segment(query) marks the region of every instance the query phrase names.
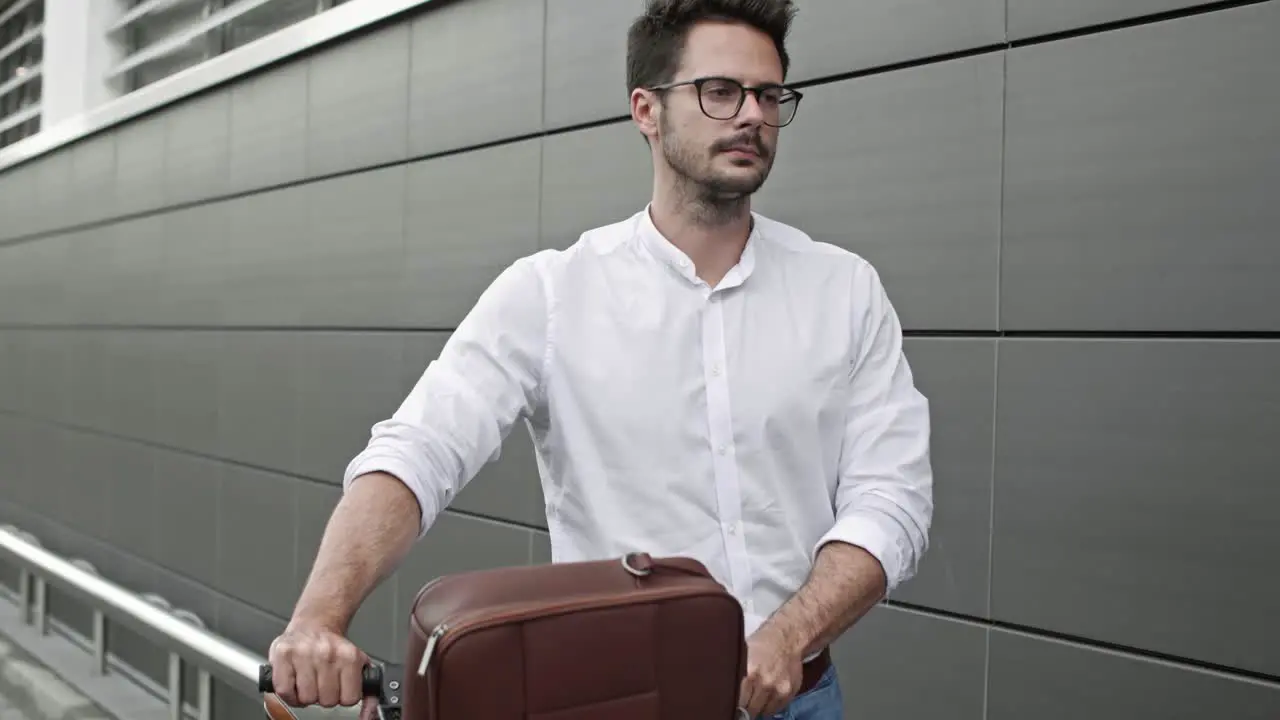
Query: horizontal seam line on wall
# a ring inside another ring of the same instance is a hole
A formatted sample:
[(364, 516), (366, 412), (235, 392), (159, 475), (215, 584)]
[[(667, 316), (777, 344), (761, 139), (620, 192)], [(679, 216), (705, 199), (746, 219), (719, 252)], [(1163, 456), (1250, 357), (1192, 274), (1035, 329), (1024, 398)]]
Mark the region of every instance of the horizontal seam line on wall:
[[(520, 529), (547, 534), (549, 529), (527, 522), (514, 520), (471, 510), (449, 507), (444, 512), (457, 516), (499, 524), (511, 528)], [(530, 480), (536, 482), (536, 477)]]
[[(1084, 638), (1078, 636), (904, 602), (890, 600), (883, 603), (888, 606), (987, 628), (996, 629), (1065, 642), (1083, 647), (1112, 651), (1127, 656), (1170, 662), (1176, 665), (1208, 671), (1220, 672), (1235, 677), (1247, 678), (1280, 685), (1280, 677), (1211, 663), (1169, 654)], [(37, 424), (61, 428), (65, 430), (112, 439), (229, 465), (277, 475), (314, 484), (340, 488), (337, 484), (299, 474), (194, 451), (43, 418), (36, 418), (6, 410), (0, 410), (0, 414)], [(495, 523), (512, 528), (546, 533), (546, 529), (535, 525), (465, 509), (446, 508), (447, 514)], [(180, 574), (167, 566), (137, 557), (139, 561)], [(234, 596), (226, 596), (241, 602), (250, 603)], [(52, 522), (61, 524), (53, 518), (45, 518)], [(199, 583), (194, 577), (189, 580)]]
[[(630, 115), (615, 115), (606, 117), (483, 142), (431, 153), (421, 154), (329, 173), (321, 173), (278, 183), (171, 204), (84, 223), (65, 226), (0, 241), (1, 247), (77, 232), (201, 206), (234, 200), (255, 195), (393, 167), (440, 159), (463, 154), (622, 123), (630, 120)], [(796, 88), (811, 87), (946, 62), (958, 59), (1003, 51), (1007, 46), (1004, 42), (977, 47), (813, 78), (793, 83)]]
[(47, 426), (91, 436), (115, 440), (145, 447), (209, 461), (218, 462), (235, 467), (278, 475), (292, 479), (333, 488), (341, 489), (341, 484), (288, 471), (259, 465), (208, 453), (177, 447), (154, 441), (132, 437), (72, 423), (32, 416), (26, 414), (5, 409), (0, 409), (0, 416), (6, 416), (30, 423)]
[[(210, 585), (202, 580), (158, 562), (138, 555), (132, 551), (93, 534), (85, 532), (36, 510), (10, 502), (8, 504), (30, 514), (38, 516), (48, 523), (91, 543), (96, 542), (108, 545), (112, 551), (125, 556), (145, 569), (154, 572), (158, 571), (170, 574), (208, 593), (215, 602), (225, 599), (245, 606), (281, 622), (288, 621), (272, 611), (242, 598), (229, 594), (225, 590)], [(200, 617), (211, 631), (218, 632), (219, 619)], [(156, 592), (155, 588), (140, 589), (132, 587), (125, 588), (138, 594)], [(117, 584), (121, 584), (119, 580), (105, 576), (103, 578)], [(192, 608), (182, 608), (193, 612)], [(29, 528), (20, 528), (29, 532)]]
[[(629, 115), (618, 115), (600, 119), (527, 133), (433, 153), (423, 154), (331, 173), (319, 174), (284, 182), (150, 209), (0, 240), (0, 248), (76, 232), (80, 232), (119, 223), (202, 206), (346, 176), (462, 154), (629, 121)], [(1273, 0), (1224, 0), (1203, 5), (997, 43), (808, 79), (794, 83), (798, 89), (877, 75), (988, 54), (1122, 29), (1264, 3)]]
[[(397, 326), (302, 325), (177, 325), (155, 324), (45, 324), (0, 323), (0, 330), (36, 332), (122, 332), (254, 334), (261, 333), (317, 334), (330, 333), (383, 335), (402, 334), (453, 333), (457, 327)], [(1127, 330), (1027, 330), (935, 329), (903, 329), (904, 338), (929, 339), (1050, 339), (1185, 340), (1280, 340), (1280, 330), (1234, 331), (1206, 330), (1161, 331)]]
[(491, 149), (629, 121), (629, 116), (613, 116), (607, 118), (494, 140), (432, 153), (407, 156), (399, 159), (328, 173), (319, 173), (283, 182), (176, 203), (78, 224), (70, 225), (21, 236), (0, 240), (0, 248), (101, 228), (128, 222), (240, 199), (341, 178)]
[[(0, 248), (76, 232), (80, 232), (119, 223), (290, 188), (352, 175), (490, 149), (503, 146), (621, 123), (630, 120), (630, 115), (615, 115), (607, 117), (484, 142), (421, 155), (409, 155), (403, 158), (330, 173), (317, 174), (284, 182), (182, 202), (99, 220), (52, 229), (0, 241)], [(982, 55), (1005, 51), (1009, 46), (1005, 41), (965, 49), (812, 78), (794, 83), (796, 88), (807, 88), (879, 75)]]
[(931, 617), (1038, 639), (1054, 641), (1093, 651), (1103, 651), (1134, 659), (1161, 662), (1184, 669), (1207, 672), (1238, 680), (1254, 681), (1272, 687), (1280, 687), (1280, 676), (1256, 671), (1232, 667), (1188, 657), (1093, 639), (1068, 633), (939, 609), (907, 602), (886, 599), (882, 604), (889, 607)]
[[(216, 603), (222, 600), (226, 600), (242, 605), (282, 623), (288, 622), (288, 618), (278, 614), (253, 602), (231, 594), (220, 588), (210, 585), (204, 581), (161, 563), (138, 555), (134, 552), (105, 539), (71, 526), (57, 518), (53, 518), (39, 511), (8, 501), (0, 500), (0, 504), (7, 504), (20, 510), (40, 517), (46, 522), (89, 543), (107, 544), (113, 552), (124, 555), (147, 570), (153, 572), (163, 572), (174, 576), (208, 593)], [(221, 633), (216, 627), (222, 623), (220, 618), (202, 618), (211, 631)], [(140, 589), (126, 586), (126, 589), (139, 594), (155, 592), (155, 588)], [(104, 576), (104, 579), (120, 584), (117, 579)], [(453, 511), (445, 511), (455, 515), (464, 515)], [(539, 528), (526, 528), (521, 529), (542, 530)], [(505, 521), (498, 521), (504, 524), (511, 524)], [(0, 593), (1, 600), (4, 593)], [(220, 609), (215, 614), (220, 614)], [(382, 582), (388, 582), (390, 578)], [(19, 528), (25, 530), (30, 528)]]
[(376, 334), (451, 333), (455, 331), (455, 327), (407, 326), (356, 326), (334, 325), (206, 325), (126, 324), (0, 324), (0, 330), (47, 332), (158, 332), (245, 333), (361, 333)]
[[(570, 124), (430, 153), (415, 155), (410, 154), (403, 158), (327, 173), (321, 173), (278, 183), (186, 201), (94, 221), (62, 227), (0, 241), (0, 247), (76, 232), (165, 213), (248, 197), (254, 195), (368, 172), (437, 159), (617, 124), (631, 120), (629, 115), (619, 114), (593, 120)], [(1007, 47), (1007, 43), (992, 43), (986, 45), (812, 78), (792, 84), (798, 88), (812, 87), (947, 62), (959, 59), (1004, 51)]]
[(791, 86), (801, 89), (887, 74), (895, 72), (934, 65), (1002, 52), (1009, 48), (1006, 42), (988, 44), (970, 48), (958, 50), (843, 72), (790, 83)]
[[(58, 518), (51, 517), (44, 513), (8, 500), (8, 504), (24, 512), (38, 516), (46, 522), (92, 543), (96, 542), (107, 545), (114, 552), (126, 556), (146, 569), (152, 571), (161, 571), (175, 576), (215, 596), (215, 600), (224, 598), (252, 608), (257, 611), (280, 619), (275, 613), (251, 602), (229, 594), (225, 590), (209, 585), (205, 581), (153, 560), (138, 555), (132, 551), (106, 539), (67, 524)], [(126, 587), (126, 589), (139, 594), (155, 592), (154, 588), (143, 589)], [(212, 618), (202, 618), (212, 630), (216, 621)], [(115, 583), (120, 584), (119, 579), (105, 578)], [(29, 532), (31, 528), (18, 528)], [(36, 537), (43, 544), (46, 540)], [(69, 560), (78, 559), (71, 557), (63, 557)]]
[(1270, 2), (1272, 0), (1219, 0), (1219, 1), (1113, 21), (1053, 32), (1027, 36), (1011, 40), (1008, 45), (1010, 49), (1028, 47), (1149, 25), (1180, 19), (1210, 14), (1227, 10)]
[[(881, 604), (887, 607), (952, 622), (1025, 636), (1035, 639), (1059, 642), (1087, 650), (1108, 652), (1128, 658), (1165, 663), (1183, 669), (1211, 673), (1234, 680), (1255, 682), (1271, 687), (1280, 685), (1280, 677), (1169, 654), (1081, 637), (1055, 631), (969, 615), (896, 600), (885, 600)], [(112, 545), (114, 551), (128, 556), (145, 567), (173, 574), (217, 597), (228, 599), (247, 606), (281, 621), (287, 620), (272, 612), (167, 566), (139, 556), (127, 549)], [(15, 507), (41, 517), (46, 521), (91, 541), (104, 539), (84, 533), (42, 513), (10, 502)], [(494, 520), (486, 516), (463, 512), (448, 511), (452, 514), (486, 520)], [(522, 527), (527, 530), (541, 530), (540, 528)], [(498, 520), (503, 524), (512, 524), (504, 520)]]
[(907, 329), (902, 332), (906, 338), (955, 338), (978, 339), (1054, 339), (1058, 340), (1081, 339), (1150, 340), (1271, 340), (1280, 339), (1280, 331), (1226, 331), (1204, 330), (1169, 331), (1121, 330), (947, 330)]
[[(243, 605), (282, 621), (286, 620), (271, 610), (260, 606), (248, 600), (229, 594), (225, 590), (208, 584), (202, 580), (157, 561), (142, 557), (130, 550), (69, 525), (57, 518), (50, 517), (44, 513), (9, 501), (0, 501), (42, 518), (47, 522), (89, 541), (105, 542), (113, 551), (127, 556), (151, 571), (161, 571), (174, 575), (215, 595)], [(452, 510), (445, 510), (449, 514), (491, 521), (506, 525), (514, 525), (511, 522)], [(532, 526), (516, 525), (518, 529), (535, 530), (547, 533), (545, 529)], [(153, 588), (144, 589), (126, 588), (138, 593), (153, 592)], [(208, 622), (211, 628), (214, 623), (210, 618)], [(119, 581), (108, 578), (114, 582)]]
[[(333, 482), (289, 471), (228, 458), (218, 455), (182, 448), (69, 423), (31, 416), (5, 409), (0, 409), (0, 415), (30, 423), (54, 427), (67, 431), (134, 444), (152, 449), (223, 464), (239, 468), (276, 475), (294, 480), (341, 490), (341, 482)], [(446, 513), (497, 523), (519, 529), (547, 532), (546, 528), (523, 522), (467, 510), (449, 507), (445, 509)]]

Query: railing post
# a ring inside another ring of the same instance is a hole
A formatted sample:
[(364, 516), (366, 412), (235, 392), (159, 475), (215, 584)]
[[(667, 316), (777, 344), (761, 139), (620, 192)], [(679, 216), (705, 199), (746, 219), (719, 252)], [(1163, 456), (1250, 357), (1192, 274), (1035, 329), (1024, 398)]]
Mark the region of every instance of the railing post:
[[(213, 709), (212, 675), (206, 670), (202, 668), (197, 668), (197, 713), (199, 720), (212, 720)], [(197, 627), (205, 629), (206, 625), (199, 616), (189, 610), (179, 609), (173, 611), (174, 616)]]
[(32, 605), (33, 583), (32, 573), (25, 568), (21, 568), (19, 578), (20, 612), (21, 619), (24, 624), (30, 625), (32, 622)]
[(168, 684), (169, 716), (170, 720), (184, 720), (184, 673), (183, 662), (180, 655), (172, 651), (169, 655), (168, 678)]
[[(170, 720), (183, 720), (185, 714), (184, 701), (184, 665), (181, 656), (176, 652), (170, 651), (168, 658), (168, 693), (169, 716)], [(155, 606), (169, 612), (173, 611), (172, 604), (162, 596), (154, 593), (146, 593), (141, 595), (142, 599)]]
[(94, 671), (100, 675), (106, 675), (108, 671), (108, 628), (105, 614), (100, 610), (94, 610), (93, 619)]
[(46, 635), (48, 631), (48, 590), (46, 580), (42, 577), (36, 576), (34, 580), (34, 613), (36, 628), (40, 635)]
[[(108, 662), (108, 628), (106, 615), (101, 609), (94, 607), (93, 612), (92, 640), (93, 644), (93, 670), (100, 675), (106, 675), (109, 669)], [(99, 574), (94, 565), (83, 559), (71, 560), (71, 564), (95, 576)]]
[[(35, 597), (36, 577), (34, 573), (23, 566), (20, 570), (19, 583), (19, 591), (21, 606), (20, 616), (23, 623), (30, 625), (34, 622), (33, 612)], [(4, 525), (4, 529), (13, 533), (23, 540), (38, 547), (43, 547), (38, 539), (30, 533), (9, 525)]]
[(197, 680), (198, 698), (198, 720), (213, 720), (213, 698), (212, 675), (209, 671), (202, 668), (198, 672)]

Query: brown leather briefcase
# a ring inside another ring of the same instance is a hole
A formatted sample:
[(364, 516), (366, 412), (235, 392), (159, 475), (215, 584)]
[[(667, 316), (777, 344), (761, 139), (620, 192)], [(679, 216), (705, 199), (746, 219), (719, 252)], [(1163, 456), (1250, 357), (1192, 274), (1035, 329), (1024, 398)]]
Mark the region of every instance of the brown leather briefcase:
[(734, 720), (741, 715), (736, 705), (747, 662), (742, 607), (697, 561), (685, 558), (654, 558), (642, 553), (612, 560), (515, 567), (447, 575), (426, 584), (413, 603), (404, 675), (403, 720)]

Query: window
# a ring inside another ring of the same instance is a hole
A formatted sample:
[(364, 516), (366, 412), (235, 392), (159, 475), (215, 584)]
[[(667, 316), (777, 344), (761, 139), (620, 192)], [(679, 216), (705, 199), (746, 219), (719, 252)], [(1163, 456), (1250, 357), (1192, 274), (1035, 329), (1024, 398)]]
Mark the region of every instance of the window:
[(346, 0), (112, 0), (123, 4), (123, 14), (108, 32), (124, 51), (125, 57), (116, 74), (123, 68), (123, 91), (128, 92), (138, 89), (216, 56), (247, 44), (340, 4)]
[(39, 131), (40, 125), (40, 108), (43, 89), (42, 80), (44, 0), (0, 0), (0, 147), (8, 146)]

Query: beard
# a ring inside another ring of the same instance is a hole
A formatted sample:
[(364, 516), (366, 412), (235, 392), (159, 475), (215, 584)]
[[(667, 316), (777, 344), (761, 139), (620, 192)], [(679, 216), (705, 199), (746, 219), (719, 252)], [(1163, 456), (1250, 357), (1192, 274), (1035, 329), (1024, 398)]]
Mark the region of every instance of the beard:
[[(722, 225), (738, 217), (749, 208), (750, 197), (761, 187), (769, 175), (773, 156), (758, 133), (748, 132), (715, 142), (708, 148), (697, 147), (683, 140), (670, 126), (665, 115), (660, 119), (663, 157), (677, 178), (677, 192), (698, 223), (710, 226)], [(757, 152), (762, 166), (748, 174), (728, 174), (717, 171), (713, 165), (715, 157), (729, 148), (746, 144)]]

